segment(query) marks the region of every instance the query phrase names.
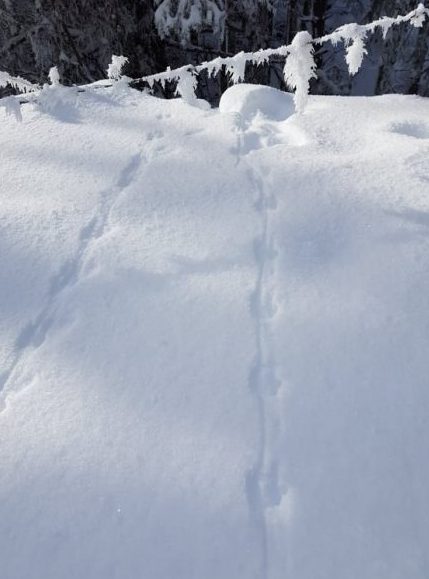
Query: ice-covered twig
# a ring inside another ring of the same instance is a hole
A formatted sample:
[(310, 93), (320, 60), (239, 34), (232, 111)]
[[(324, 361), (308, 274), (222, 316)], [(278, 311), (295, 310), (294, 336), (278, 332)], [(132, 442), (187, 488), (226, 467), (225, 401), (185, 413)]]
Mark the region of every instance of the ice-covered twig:
[[(367, 33), (371, 33), (375, 32), (377, 28), (380, 28), (385, 36), (390, 28), (395, 25), (408, 22), (417, 27), (421, 27), (427, 18), (429, 18), (429, 9), (424, 6), (424, 4), (420, 3), (417, 8), (405, 15), (400, 15), (396, 17), (384, 17), (365, 25), (359, 25), (363, 32)], [(312, 40), (316, 45), (320, 45), (329, 42), (336, 44), (344, 39), (344, 30), (348, 25), (339, 28), (327, 35)]]
[(158, 82), (165, 86), (165, 82), (178, 82), (182, 74), (188, 74), (192, 71), (195, 77), (200, 73), (206, 71), (210, 76), (214, 76), (224, 68), (229, 73), (233, 82), (240, 82), (244, 77), (244, 72), (247, 64), (254, 64), (259, 65), (268, 62), (271, 57), (288, 57), (285, 69), (285, 78), (288, 85), (296, 90), (295, 101), (297, 108), (302, 111), (306, 103), (311, 78), (316, 77), (316, 68), (313, 56), (314, 46), (330, 42), (336, 45), (340, 42), (345, 43), (346, 53), (346, 60), (351, 76), (359, 72), (364, 56), (368, 53), (364, 43), (368, 35), (380, 28), (384, 37), (392, 26), (407, 22), (416, 27), (421, 27), (429, 16), (429, 10), (421, 2), (416, 9), (405, 15), (401, 15), (394, 18), (384, 17), (366, 25), (351, 24), (340, 27), (330, 34), (314, 39), (307, 33), (299, 33), (290, 45), (284, 45), (274, 49), (265, 49), (254, 52), (242, 52), (233, 57), (219, 57), (196, 66), (188, 66), (159, 73), (131, 81), (130, 85), (147, 82), (151, 87)]
[(16, 77), (11, 76), (9, 73), (0, 71), (0, 88), (3, 88), (9, 85), (13, 88), (22, 93), (33, 92), (41, 89), (41, 87), (30, 82), (18, 76)]
[(19, 100), (13, 96), (9, 96), (0, 100), (0, 106), (4, 107), (6, 111), (6, 114), (10, 116), (14, 116), (17, 121), (20, 122), (22, 121), (22, 117), (20, 104)]
[(177, 77), (176, 94), (182, 97), (186, 101), (191, 102), (196, 99), (196, 91), (198, 83), (197, 79), (196, 74), (192, 68), (185, 68)]
[(60, 77), (59, 72), (57, 67), (55, 66), (50, 69), (49, 74), (49, 79), (52, 86), (59, 86), (60, 84)]
[(309, 92), (311, 79), (317, 77), (316, 72), (316, 64), (314, 58), (314, 48), (311, 35), (307, 31), (302, 31), (296, 35), (291, 45), (289, 54), (286, 59), (286, 63), (284, 69), (284, 74), (285, 80), (288, 86), (295, 91), (294, 101), (297, 112), (303, 112), (307, 103)]
[[(254, 52), (241, 52), (235, 56), (219, 57), (195, 66), (188, 65), (175, 69), (167, 68), (166, 71), (134, 79), (122, 79), (131, 86), (136, 86), (146, 82), (152, 89), (157, 82), (165, 88), (167, 83), (176, 84), (176, 93), (188, 100), (195, 98), (199, 73), (205, 72), (210, 76), (214, 76), (222, 70), (226, 71), (234, 83), (243, 81), (247, 64), (260, 65), (265, 64), (273, 57), (287, 58), (284, 73), (286, 82), (295, 92), (296, 110), (303, 111), (307, 101), (311, 79), (316, 77), (316, 67), (313, 55), (315, 46), (330, 42), (336, 45), (341, 42), (345, 45), (347, 64), (351, 75), (357, 74), (367, 51), (365, 44), (367, 36), (379, 29), (385, 38), (391, 27), (403, 23), (409, 23), (419, 29), (429, 17), (429, 10), (421, 2), (417, 8), (405, 15), (401, 15), (394, 18), (384, 17), (366, 25), (348, 24), (340, 27), (330, 34), (314, 39), (306, 32), (299, 32), (290, 45), (284, 45), (277, 48), (262, 49)], [(0, 88), (9, 85), (21, 92), (32, 92), (40, 90), (40, 86), (31, 83), (19, 77), (13, 77), (4, 72), (0, 72)], [(112, 81), (121, 80), (123, 67), (128, 61), (127, 57), (114, 55), (108, 69), (108, 78)], [(78, 87), (78, 92), (112, 86), (112, 82), (104, 81)], [(59, 76), (51, 68), (50, 79), (52, 84), (59, 83)]]
[(109, 79), (117, 81), (121, 79), (123, 67), (126, 65), (129, 59), (127, 57), (123, 56), (112, 55), (112, 60), (107, 69), (107, 74)]
[(391, 27), (403, 23), (409, 23), (418, 28), (423, 26), (424, 22), (429, 16), (429, 10), (421, 2), (417, 8), (406, 15), (400, 15), (396, 17), (384, 17), (365, 25), (349, 24), (340, 27), (333, 32), (322, 37), (313, 40), (314, 44), (319, 45), (330, 42), (335, 46), (340, 42), (344, 43), (346, 47), (346, 61), (351, 75), (355, 74), (359, 71), (364, 57), (367, 53), (365, 45), (365, 40), (368, 34), (373, 33), (378, 29), (382, 30), (383, 38), (386, 38), (387, 34)]

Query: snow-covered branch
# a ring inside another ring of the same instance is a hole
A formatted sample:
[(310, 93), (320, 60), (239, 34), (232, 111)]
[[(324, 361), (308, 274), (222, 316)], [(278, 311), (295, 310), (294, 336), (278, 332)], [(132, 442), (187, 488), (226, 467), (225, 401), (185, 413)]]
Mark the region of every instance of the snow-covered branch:
[(295, 105), (297, 112), (303, 112), (307, 103), (311, 79), (317, 77), (316, 70), (316, 64), (314, 58), (314, 48), (311, 35), (305, 31), (301, 31), (295, 37), (290, 48), (290, 53), (286, 60), (284, 71), (284, 76), (287, 84), (291, 89), (295, 91)]
[[(196, 88), (196, 79), (200, 73), (206, 71), (210, 76), (214, 76), (224, 69), (230, 74), (232, 82), (236, 83), (243, 80), (246, 66), (250, 64), (260, 65), (268, 62), (270, 58), (275, 56), (286, 58), (284, 73), (285, 79), (289, 87), (295, 91), (295, 102), (297, 111), (303, 112), (307, 101), (311, 79), (316, 77), (316, 66), (313, 55), (315, 46), (330, 42), (335, 45), (344, 43), (346, 60), (351, 76), (359, 71), (367, 51), (365, 44), (368, 35), (380, 29), (385, 39), (390, 27), (404, 23), (409, 23), (416, 27), (421, 27), (429, 16), (429, 10), (421, 2), (416, 9), (405, 15), (401, 15), (395, 18), (385, 17), (366, 25), (350, 24), (341, 27), (329, 34), (322, 37), (313, 39), (308, 32), (299, 32), (290, 45), (285, 45), (275, 49), (266, 49), (255, 52), (242, 52), (232, 57), (219, 57), (209, 62), (205, 62), (196, 66), (187, 66), (142, 78), (132, 82), (146, 82), (152, 87), (158, 82), (165, 86), (165, 82), (176, 82), (179, 86), (182, 82), (182, 75), (186, 78), (192, 77)], [(177, 93), (183, 94), (178, 88)]]
[(387, 17), (382, 18), (366, 25), (348, 24), (340, 27), (330, 34), (312, 40), (315, 45), (321, 45), (330, 42), (335, 46), (342, 42), (344, 43), (346, 52), (346, 61), (351, 75), (356, 74), (360, 69), (364, 57), (367, 53), (365, 42), (368, 35), (374, 33), (377, 29), (381, 30), (385, 39), (391, 27), (404, 23), (408, 23), (417, 28), (422, 27), (425, 21), (429, 16), (429, 10), (421, 2), (417, 8), (406, 15), (400, 15), (395, 18)]
[(108, 78), (116, 81), (122, 79), (122, 71), (124, 67), (128, 62), (128, 58), (124, 56), (120, 56), (112, 55), (112, 60), (108, 67), (107, 72)]
[[(417, 28), (422, 27), (429, 15), (429, 10), (421, 2), (416, 9), (405, 15), (400, 15), (395, 18), (385, 17), (365, 25), (349, 24), (340, 27), (330, 34), (315, 39), (307, 32), (299, 32), (290, 45), (284, 45), (277, 48), (262, 49), (255, 52), (241, 52), (231, 57), (218, 57), (210, 61), (197, 65), (188, 65), (175, 69), (168, 68), (163, 72), (135, 79), (121, 79), (132, 86), (144, 83), (153, 88), (158, 82), (164, 89), (167, 83), (176, 84), (176, 94), (187, 100), (194, 100), (198, 82), (198, 75), (204, 72), (213, 77), (223, 70), (229, 74), (232, 83), (243, 82), (247, 65), (261, 65), (267, 63), (271, 57), (280, 57), (285, 59), (284, 76), (289, 87), (295, 91), (295, 104), (298, 112), (303, 112), (307, 102), (311, 80), (317, 76), (316, 64), (314, 58), (315, 47), (330, 42), (335, 46), (344, 43), (346, 60), (351, 76), (357, 73), (367, 52), (365, 44), (368, 36), (379, 29), (385, 38), (391, 27), (404, 23), (408, 23)], [(126, 57), (114, 56), (108, 70), (108, 76), (110, 80), (79, 87), (78, 91), (82, 92), (91, 88), (109, 87), (122, 78), (122, 68), (127, 61)], [(40, 90), (40, 87), (18, 77), (11, 77), (8, 73), (0, 72), (0, 88), (9, 85), (21, 92), (32, 92)], [(170, 22), (167, 12), (162, 12), (166, 28)], [(52, 73), (51, 78), (52, 85), (58, 83), (57, 73)], [(159, 11), (166, 9), (166, 3), (160, 2)]]
[(6, 86), (10, 86), (19, 92), (24, 93), (39, 91), (41, 87), (30, 82), (20, 77), (12, 77), (9, 73), (0, 71), (0, 88), (5, 88)]

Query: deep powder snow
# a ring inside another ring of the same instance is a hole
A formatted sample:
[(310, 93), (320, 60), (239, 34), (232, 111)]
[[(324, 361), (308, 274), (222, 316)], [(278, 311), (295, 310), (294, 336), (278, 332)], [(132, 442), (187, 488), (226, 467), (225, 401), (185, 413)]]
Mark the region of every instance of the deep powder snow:
[(1, 112), (0, 156), (0, 578), (9, 579), (427, 579), (429, 532), (429, 99), (389, 96), (370, 98), (312, 97), (304, 115), (294, 115), (291, 95), (263, 87), (239, 85), (225, 92), (218, 111), (188, 105), (183, 100), (161, 101), (119, 85), (114, 90), (94, 90), (74, 98), (62, 87), (46, 88), (39, 105), (24, 105), (22, 124)]

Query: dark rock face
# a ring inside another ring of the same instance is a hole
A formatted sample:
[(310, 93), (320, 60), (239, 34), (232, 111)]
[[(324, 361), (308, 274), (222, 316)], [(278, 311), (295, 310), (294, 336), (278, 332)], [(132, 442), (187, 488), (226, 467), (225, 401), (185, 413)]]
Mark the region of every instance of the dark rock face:
[[(155, 11), (162, 5), (167, 6), (169, 14), (177, 18), (178, 1), (172, 0), (0, 0), (0, 69), (37, 82), (45, 82), (50, 67), (57, 64), (64, 83), (84, 83), (103, 78), (112, 54), (124, 54), (131, 60), (125, 73), (134, 77), (165, 69), (167, 63), (173, 67), (188, 63), (196, 63), (213, 58), (219, 54), (233, 54), (242, 50), (250, 50), (289, 43), (297, 31), (306, 29), (314, 36), (320, 36), (345, 23), (352, 22), (365, 23), (385, 15), (393, 16), (412, 10), (417, 4), (411, 0), (188, 0), (188, 13), (195, 1), (202, 7), (203, 21), (185, 38), (181, 37), (180, 29), (160, 38), (155, 21)], [(368, 95), (390, 92), (411, 93), (429, 96), (429, 28), (427, 23), (421, 30), (404, 24), (390, 31), (386, 40), (378, 33), (368, 40), (368, 55), (361, 70), (354, 78), (350, 78), (345, 64), (343, 48), (326, 45), (318, 51), (319, 75), (313, 86), (314, 93)], [(281, 62), (274, 62), (264, 70), (249, 67), (247, 73), (249, 82), (262, 82), (278, 87), (283, 87)], [(216, 102), (229, 79), (213, 80), (201, 78), (200, 95)], [(210, 26), (213, 8), (217, 15), (217, 27)]]

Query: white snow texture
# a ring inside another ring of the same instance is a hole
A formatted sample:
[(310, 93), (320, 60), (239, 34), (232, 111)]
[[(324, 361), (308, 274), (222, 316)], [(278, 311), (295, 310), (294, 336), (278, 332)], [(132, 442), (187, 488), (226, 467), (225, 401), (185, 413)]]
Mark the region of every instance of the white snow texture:
[(21, 124), (0, 107), (0, 249), (0, 578), (14, 579), (426, 579), (429, 575), (429, 385), (429, 100), (410, 96), (364, 98), (310, 97), (305, 114), (295, 115), (292, 95), (261, 86), (239, 85), (227, 90), (217, 111), (179, 99), (165, 102), (117, 83), (110, 89), (90, 89), (73, 97), (61, 86), (46, 86), (38, 100), (22, 106)]

